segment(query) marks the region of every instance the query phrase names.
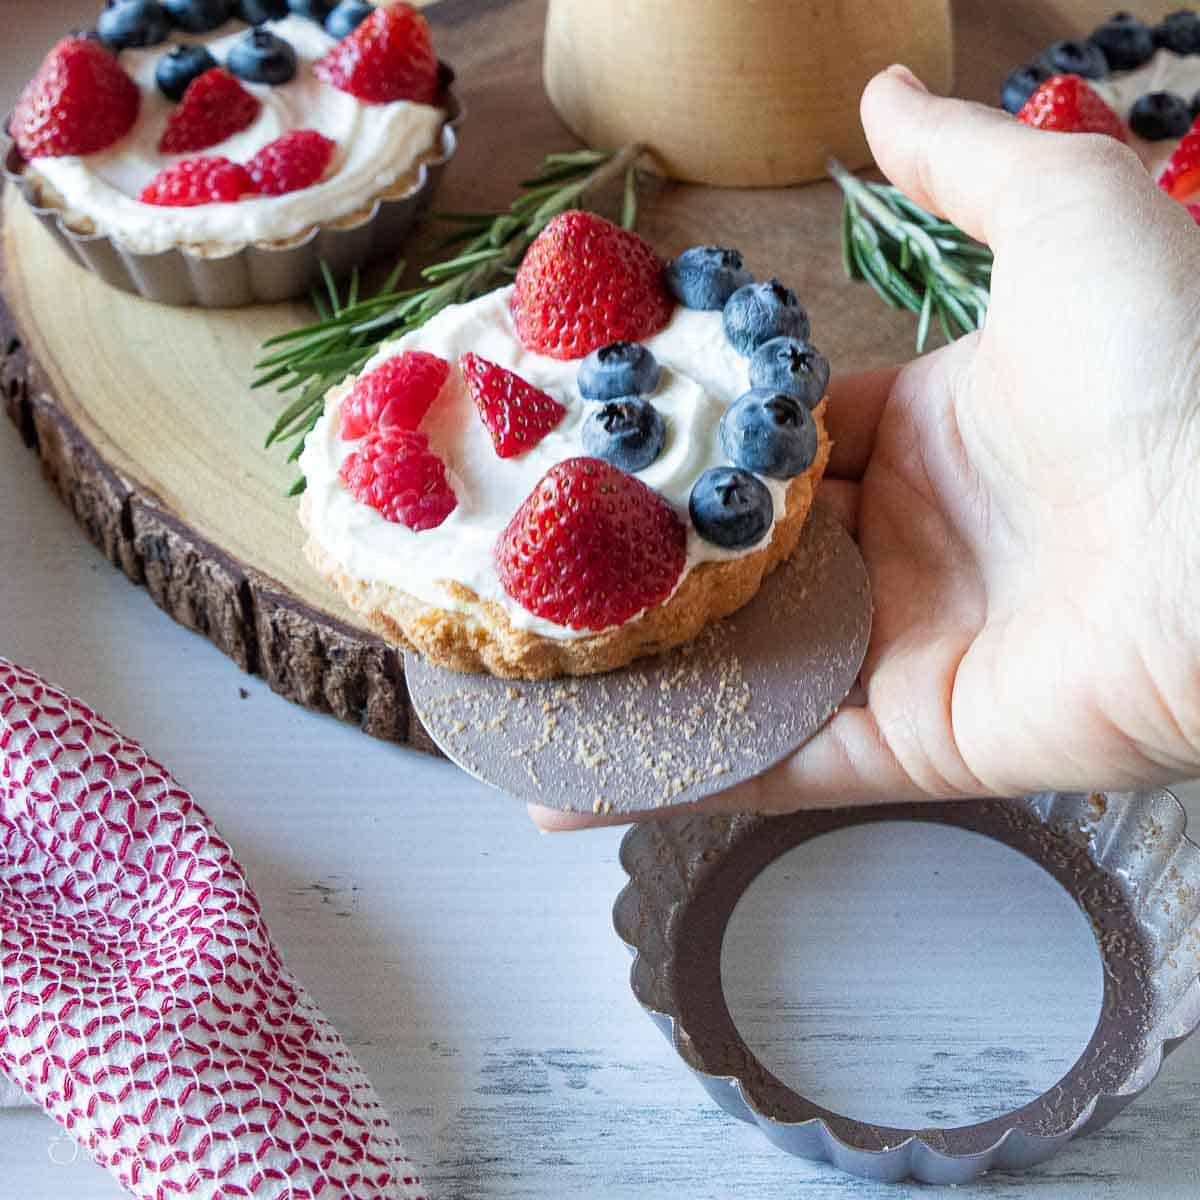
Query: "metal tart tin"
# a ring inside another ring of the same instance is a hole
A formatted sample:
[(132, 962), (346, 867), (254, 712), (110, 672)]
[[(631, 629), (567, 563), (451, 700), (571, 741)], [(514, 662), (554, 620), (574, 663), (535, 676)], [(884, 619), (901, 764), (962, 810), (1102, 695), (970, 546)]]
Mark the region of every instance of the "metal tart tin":
[(136, 253), (105, 233), (82, 234), (68, 227), (59, 208), (38, 205), (34, 186), (25, 174), (26, 162), (8, 135), (8, 119), (4, 124), (3, 173), (9, 184), (16, 187), (40, 222), (71, 257), (112, 286), (155, 302), (177, 306), (230, 307), (283, 301), (307, 296), (320, 277), (322, 261), (339, 278), (370, 259), (396, 253), (430, 200), (447, 164), (455, 153), (465, 110), (451, 89), (453, 71), (443, 64), (442, 75), (445, 85), (436, 102), (446, 113), (436, 157), (419, 165), (415, 184), (401, 195), (377, 198), (368, 211), (351, 223), (335, 218), (314, 226), (303, 238), (278, 246), (265, 243), (248, 244), (233, 253), (217, 257), (202, 256), (179, 247), (151, 254)]
[[(1023, 799), (802, 812), (782, 817), (677, 815), (635, 827), (623, 840), (620, 859), (630, 879), (613, 908), (615, 929), (634, 955), (630, 982), (636, 997), (710, 1095), (729, 1113), (756, 1126), (781, 1150), (872, 1180), (898, 1182), (910, 1177), (932, 1184), (963, 1184), (992, 1169), (1019, 1170), (1044, 1162), (1077, 1137), (1100, 1130), (1152, 1084), (1165, 1056), (1200, 1026), (1200, 847), (1187, 838), (1184, 809), (1169, 792), (1042, 794)], [(1102, 1015), (1087, 1047), (1063, 1078), (1039, 1098), (1002, 1117), (956, 1128), (906, 1129), (861, 1122), (823, 1108), (784, 1085), (761, 1064), (738, 1032), (721, 991), (721, 942), (737, 902), (757, 876), (785, 852), (821, 834), (873, 821), (934, 821), (982, 834), (1018, 850), (1049, 872), (1071, 895), (1093, 926), (1104, 971)]]

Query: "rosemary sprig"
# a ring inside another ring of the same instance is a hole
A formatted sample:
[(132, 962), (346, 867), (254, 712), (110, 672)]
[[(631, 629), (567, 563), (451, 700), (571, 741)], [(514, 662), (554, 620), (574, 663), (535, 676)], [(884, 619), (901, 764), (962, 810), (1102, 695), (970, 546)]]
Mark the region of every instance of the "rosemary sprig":
[(850, 279), (865, 280), (892, 307), (904, 308), (918, 315), (916, 343), (918, 353), (924, 351), (933, 317), (937, 316), (947, 342), (982, 326), (988, 310), (993, 253), (951, 223), (933, 216), (892, 186), (859, 179), (834, 160), (829, 161), (827, 170), (843, 191), (842, 236), (843, 264)]
[[(355, 272), (343, 297), (329, 271), (323, 267), (325, 289), (312, 297), (320, 320), (274, 337), (263, 343), (264, 356), (255, 364), (254, 388), (275, 384), (280, 394), (298, 393), (282, 410), (266, 439), (266, 446), (290, 441), (289, 463), (299, 457), (306, 436), (321, 415), (325, 392), (344, 377), (361, 369), (381, 343), (419, 327), (448, 305), (471, 300), (513, 275), (529, 245), (556, 214), (586, 203), (587, 194), (614, 180), (624, 177), (622, 221), (630, 229), (637, 216), (637, 165), (645, 147), (635, 143), (614, 152), (583, 150), (547, 155), (536, 174), (521, 183), (522, 193), (504, 212), (442, 213), (437, 218), (457, 228), (439, 243), (439, 248), (458, 247), (455, 255), (423, 268), (423, 285), (409, 290), (396, 290), (405, 264), (399, 263), (378, 292), (368, 299), (359, 299), (359, 278)], [(301, 477), (289, 493), (298, 494), (305, 487)]]

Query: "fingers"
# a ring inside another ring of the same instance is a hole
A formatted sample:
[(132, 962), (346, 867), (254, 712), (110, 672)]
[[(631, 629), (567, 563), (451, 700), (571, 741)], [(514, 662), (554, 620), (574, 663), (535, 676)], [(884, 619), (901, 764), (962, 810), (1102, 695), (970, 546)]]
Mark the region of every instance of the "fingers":
[(825, 423), (833, 444), (827, 475), (833, 478), (853, 480), (861, 479), (874, 447), (879, 423), (900, 369), (892, 367), (843, 376), (835, 376), (829, 387)]

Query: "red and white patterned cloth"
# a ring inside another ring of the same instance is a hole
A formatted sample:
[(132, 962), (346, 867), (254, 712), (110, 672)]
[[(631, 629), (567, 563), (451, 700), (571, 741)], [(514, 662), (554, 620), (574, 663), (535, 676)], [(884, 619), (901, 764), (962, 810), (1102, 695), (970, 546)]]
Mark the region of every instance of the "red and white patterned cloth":
[(0, 657), (0, 1068), (134, 1195), (149, 1200), (179, 1197), (350, 1200), (424, 1200), (421, 1186), (366, 1076), (320, 1011), (280, 960), (252, 891), (227, 846), (192, 799), (158, 763), (94, 712), (35, 675)]

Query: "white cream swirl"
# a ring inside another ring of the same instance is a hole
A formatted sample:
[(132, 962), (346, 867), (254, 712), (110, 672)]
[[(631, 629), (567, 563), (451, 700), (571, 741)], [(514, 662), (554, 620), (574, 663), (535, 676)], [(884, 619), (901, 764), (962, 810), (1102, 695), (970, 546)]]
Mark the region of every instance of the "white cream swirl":
[[(310, 68), (335, 42), (316, 22), (295, 15), (267, 25), (297, 51), (296, 77), (280, 86), (242, 82), (261, 102), (261, 110), (250, 127), (201, 153), (244, 162), (270, 141), (293, 129), (314, 129), (338, 143), (327, 177), (316, 185), (288, 194), (184, 208), (152, 207), (136, 199), (145, 185), (164, 167), (193, 155), (163, 155), (156, 148), (175, 106), (156, 88), (155, 69), (168, 46), (122, 51), (121, 62), (142, 91), (142, 107), (133, 130), (115, 146), (96, 155), (35, 158), (31, 164), (57, 192), (69, 212), (92, 220), (98, 231), (116, 238), (138, 253), (153, 253), (179, 245), (238, 248), (248, 243), (288, 239), (316, 224), (353, 213), (410, 171), (419, 156), (435, 144), (445, 115), (437, 108), (406, 101), (371, 105), (317, 80)], [(248, 28), (239, 22), (198, 38), (181, 35), (174, 41), (204, 42), (220, 65)]]
[[(549, 638), (568, 639), (586, 635), (542, 619), (515, 603), (503, 590), (491, 556), (497, 537), (546, 471), (558, 461), (583, 454), (579, 431), (589, 408), (575, 387), (579, 361), (560, 361), (526, 351), (516, 337), (509, 309), (511, 288), (503, 288), (467, 304), (446, 308), (422, 328), (384, 347), (365, 368), (367, 372), (401, 351), (420, 348), (454, 363), (470, 350), (510, 369), (563, 404), (569, 410), (560, 425), (526, 453), (508, 460), (499, 459), (456, 366), (421, 428), (447, 466), (459, 505), (440, 527), (417, 533), (387, 520), (352, 496), (338, 476), (339, 467), (359, 443), (339, 439), (337, 406), (353, 385), (349, 380), (331, 392), (326, 412), (308, 437), (300, 463), (306, 478), (312, 536), (355, 577), (396, 587), (431, 605), (459, 612), (465, 607), (444, 586), (450, 580), (501, 606), (512, 624)], [(663, 454), (637, 477), (661, 494), (688, 524), (688, 500), (695, 481), (706, 469), (727, 463), (717, 429), (725, 408), (749, 388), (748, 365), (723, 336), (720, 312), (693, 311), (680, 306), (665, 329), (645, 341), (663, 369), (653, 400), (668, 429)], [(686, 573), (702, 562), (734, 558), (754, 550), (728, 551), (703, 540), (689, 524)], [(785, 512), (786, 482), (763, 479), (773, 498), (776, 522)], [(769, 543), (773, 528), (758, 545)]]

